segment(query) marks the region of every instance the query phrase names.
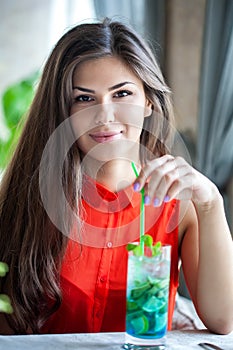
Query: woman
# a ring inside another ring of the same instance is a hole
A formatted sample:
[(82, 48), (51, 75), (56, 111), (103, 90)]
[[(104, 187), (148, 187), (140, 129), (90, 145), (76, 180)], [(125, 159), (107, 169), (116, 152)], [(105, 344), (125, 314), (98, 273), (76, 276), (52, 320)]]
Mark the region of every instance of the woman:
[[(166, 85), (152, 51), (134, 31), (124, 24), (106, 19), (101, 23), (85, 24), (74, 27), (59, 40), (46, 64), (19, 143), (2, 181), (0, 196), (0, 259), (9, 265), (10, 271), (1, 288), (12, 298), (14, 313), (8, 317), (1, 316), (0, 331), (4, 334), (124, 331), (125, 291), (127, 256), (125, 247), (128, 242), (138, 240), (140, 200), (140, 189), (145, 189), (146, 221), (146, 232), (152, 235), (154, 239), (172, 245), (172, 260), (169, 311), (169, 329), (171, 324), (178, 279), (178, 264), (181, 259), (188, 288), (200, 318), (211, 331), (224, 334), (230, 332), (233, 326), (233, 262), (232, 241), (225, 217), (222, 199), (215, 185), (179, 157), (175, 158), (169, 154), (173, 115), (169, 89)], [(137, 180), (130, 165), (133, 160), (138, 168), (139, 174)]]

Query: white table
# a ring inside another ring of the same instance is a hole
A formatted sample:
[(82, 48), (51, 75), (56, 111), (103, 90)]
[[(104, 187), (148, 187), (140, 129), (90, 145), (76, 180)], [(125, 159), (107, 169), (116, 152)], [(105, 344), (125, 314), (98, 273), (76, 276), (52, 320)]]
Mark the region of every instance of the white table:
[[(0, 350), (93, 350), (97, 349), (112, 350), (116, 349), (120, 350), (124, 341), (124, 333), (93, 333), (89, 334), (75, 334), (53, 335), (42, 335), (10, 336), (0, 336)], [(172, 350), (186, 350), (193, 349), (200, 350), (203, 349), (196, 344), (203, 342), (213, 343), (221, 347), (225, 350), (233, 350), (233, 333), (223, 336), (212, 334), (205, 330), (201, 331), (172, 331), (167, 333), (167, 349)]]

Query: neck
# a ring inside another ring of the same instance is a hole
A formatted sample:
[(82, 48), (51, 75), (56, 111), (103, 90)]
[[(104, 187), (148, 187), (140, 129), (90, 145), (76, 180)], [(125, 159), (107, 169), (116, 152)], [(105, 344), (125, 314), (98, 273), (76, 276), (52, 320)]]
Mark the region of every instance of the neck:
[[(90, 176), (113, 192), (117, 192), (131, 185), (134, 181), (136, 177), (132, 168), (130, 160), (120, 159), (116, 159), (100, 164), (98, 161), (98, 166), (96, 166), (95, 161), (92, 160), (91, 167), (85, 167), (85, 172)], [(135, 162), (136, 166), (138, 166), (139, 162)]]

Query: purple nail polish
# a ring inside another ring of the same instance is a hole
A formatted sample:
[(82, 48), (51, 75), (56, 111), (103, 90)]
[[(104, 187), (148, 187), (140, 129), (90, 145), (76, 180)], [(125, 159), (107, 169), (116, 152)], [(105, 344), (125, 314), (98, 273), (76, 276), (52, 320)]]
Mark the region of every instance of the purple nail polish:
[(144, 198), (144, 204), (146, 204), (146, 205), (150, 203), (150, 198), (147, 194)]
[(155, 207), (159, 206), (160, 201), (158, 200), (160, 199), (156, 198), (155, 199), (153, 203)]
[(166, 203), (169, 202), (170, 198), (167, 194), (164, 198), (164, 202)]
[(136, 183), (134, 183), (133, 187), (135, 191), (138, 191), (140, 189), (140, 185), (137, 181)]

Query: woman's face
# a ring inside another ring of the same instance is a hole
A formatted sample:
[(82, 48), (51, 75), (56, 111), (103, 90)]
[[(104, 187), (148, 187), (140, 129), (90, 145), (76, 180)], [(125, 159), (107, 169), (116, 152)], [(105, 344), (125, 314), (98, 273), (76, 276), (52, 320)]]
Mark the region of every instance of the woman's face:
[(73, 79), (73, 101), (71, 109), (71, 121), (77, 140), (77, 144), (81, 152), (83, 157), (87, 155), (98, 160), (103, 161), (124, 157), (131, 159), (135, 158), (136, 152), (138, 156), (139, 144), (139, 140), (142, 129), (144, 118), (151, 114), (151, 105), (146, 98), (142, 81), (119, 59), (115, 57), (103, 57), (105, 58), (93, 59), (79, 64), (75, 71)]

